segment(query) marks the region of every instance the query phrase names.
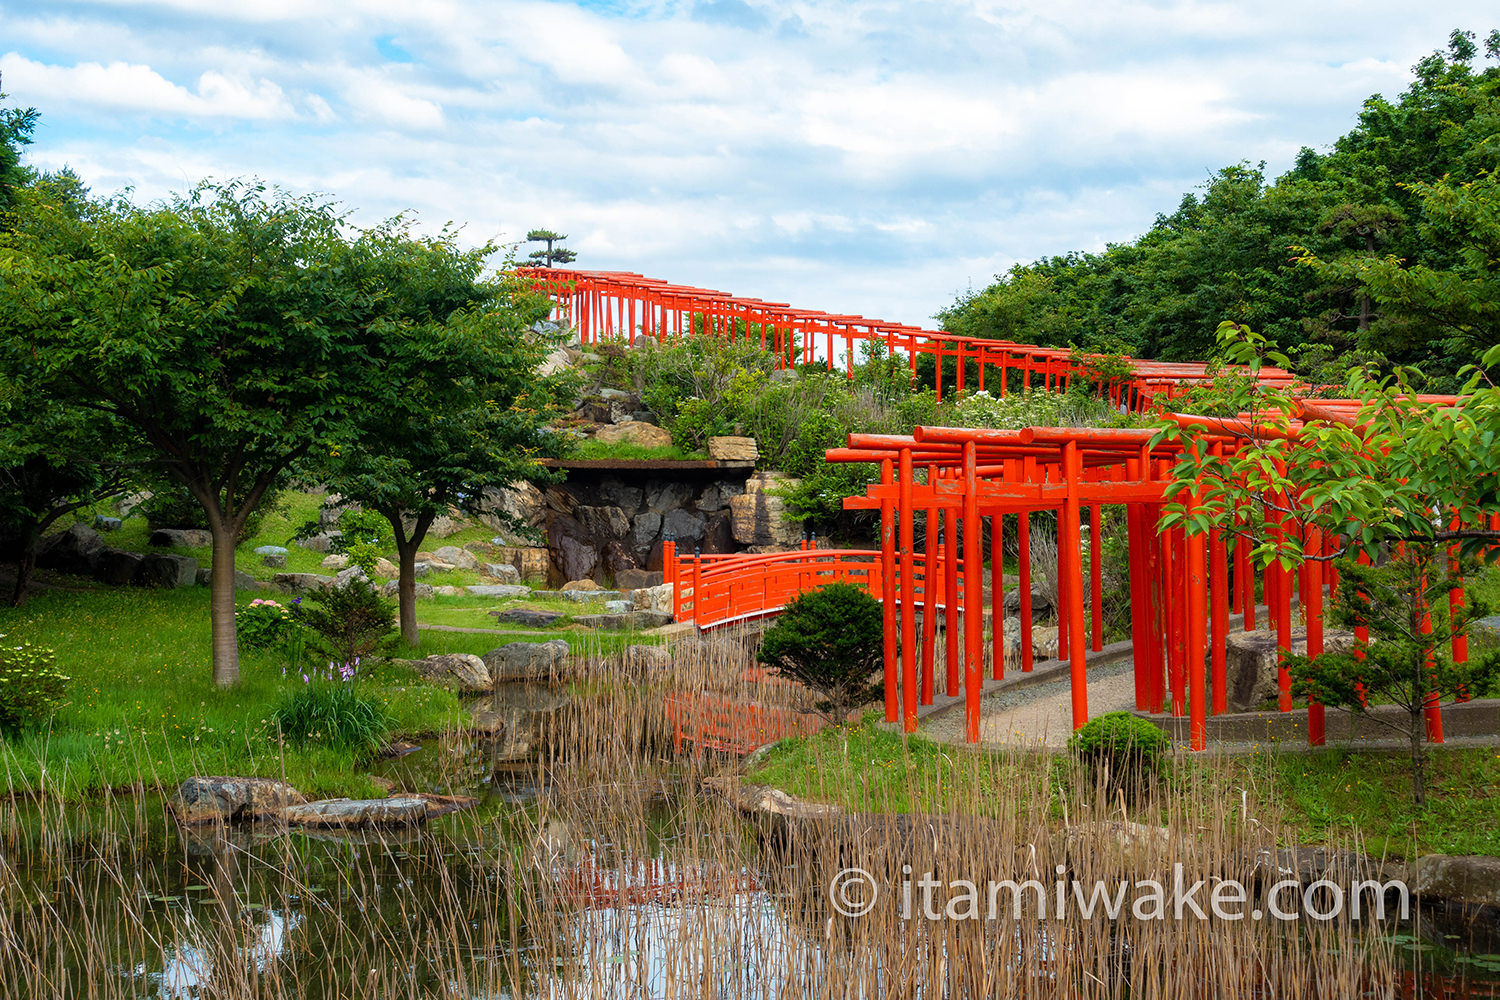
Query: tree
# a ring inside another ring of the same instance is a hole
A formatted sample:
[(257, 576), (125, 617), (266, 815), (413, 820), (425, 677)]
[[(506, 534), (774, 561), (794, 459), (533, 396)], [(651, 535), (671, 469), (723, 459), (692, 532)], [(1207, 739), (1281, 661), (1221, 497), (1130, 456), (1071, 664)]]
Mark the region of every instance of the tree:
[(1424, 710), (1436, 699), (1447, 697), (1483, 697), (1500, 681), (1500, 651), (1489, 651), (1458, 663), (1450, 653), (1455, 639), (1466, 640), (1471, 622), (1489, 612), (1472, 588), (1463, 588), (1464, 602), (1455, 615), (1433, 614), (1431, 610), (1450, 597), (1454, 581), (1432, 564), (1430, 546), (1409, 545), (1382, 566), (1363, 565), (1347, 559), (1342, 563), (1332, 619), (1348, 629), (1368, 629), (1369, 641), (1352, 649), (1314, 657), (1296, 656), (1287, 658), (1295, 695), (1308, 697), (1320, 704), (1366, 713), (1371, 702), (1389, 702), (1403, 710), (1395, 721), (1376, 713), (1369, 717), (1401, 734), (1408, 742), (1412, 769), (1413, 799), (1418, 806), (1425, 804), (1423, 744)]
[[(32, 143), (32, 134), (39, 119), (39, 114), (36, 109), (0, 108), (0, 215), (11, 210), (15, 201), (15, 192), (29, 180), (29, 171), (20, 164), (21, 148)], [(7, 96), (0, 89), (0, 102)], [(4, 228), (4, 222), (0, 219), (0, 228)]]
[(780, 673), (803, 684), (822, 697), (817, 707), (832, 721), (842, 725), (850, 711), (878, 697), (880, 685), (872, 680), (881, 665), (883, 653), (883, 620), (880, 604), (860, 587), (845, 583), (835, 583), (800, 594), (788, 604), (765, 635), (757, 658)]
[(529, 259), (535, 262), (536, 266), (549, 267), (573, 262), (576, 258), (575, 252), (560, 246), (553, 247), (569, 237), (544, 229), (537, 229), (527, 232), (526, 242), (546, 242), (546, 249), (534, 251), (529, 254)]
[(563, 398), (572, 399), (570, 372), (540, 378), (537, 370), (550, 346), (529, 334), (530, 324), (546, 316), (551, 304), (522, 290), (516, 282), (493, 283), (480, 280), (480, 271), (493, 246), (460, 252), (447, 232), (434, 240), (404, 236), (390, 243), (380, 261), (380, 276), (391, 306), (381, 325), (386, 343), (383, 374), (356, 420), (352, 436), (333, 459), (327, 480), (335, 493), (383, 516), (391, 524), (398, 558), (400, 632), (409, 646), (419, 645), (415, 608), (415, 557), (433, 521), (454, 507), (477, 515), (494, 491), (522, 479), (553, 478), (535, 459), (555, 452), (561, 441), (541, 429)]
[(29, 356), (40, 384), (61, 399), (110, 414), (139, 433), (164, 469), (203, 505), (213, 539), (211, 603), (214, 683), (230, 686), (238, 679), (233, 575), (235, 538), (251, 512), (299, 460), (336, 450), (357, 415), (372, 405), (392, 344), (407, 328), (384, 323), (385, 297), (376, 266), (386, 234), (380, 229), (345, 239), (346, 220), (329, 202), (237, 182), (203, 186), (168, 203), (141, 209), (119, 200), (94, 204), (77, 214), (43, 202), (24, 214), (22, 225), (0, 244), (0, 269), (12, 279), (11, 321), (3, 331), (11, 356)]

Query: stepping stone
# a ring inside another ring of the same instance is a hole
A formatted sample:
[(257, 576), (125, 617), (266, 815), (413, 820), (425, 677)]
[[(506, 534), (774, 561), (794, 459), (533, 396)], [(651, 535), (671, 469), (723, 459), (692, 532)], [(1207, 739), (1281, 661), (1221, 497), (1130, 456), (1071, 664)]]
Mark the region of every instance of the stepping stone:
[(551, 626), (563, 617), (562, 613), (549, 611), (520, 609), (511, 609), (503, 611), (493, 611), (489, 614), (496, 618), (497, 622), (536, 628), (543, 628)]
[(496, 585), (476, 585), (466, 587), (467, 593), (472, 596), (499, 598), (513, 598), (531, 596), (531, 591), (529, 587), (518, 585), (498, 584)]

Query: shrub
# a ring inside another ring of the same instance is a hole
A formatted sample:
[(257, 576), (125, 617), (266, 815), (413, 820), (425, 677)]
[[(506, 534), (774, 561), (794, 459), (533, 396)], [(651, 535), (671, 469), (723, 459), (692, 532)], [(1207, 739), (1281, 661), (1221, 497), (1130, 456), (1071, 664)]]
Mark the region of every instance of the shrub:
[(303, 685), (283, 695), (273, 712), (272, 721), (284, 739), (299, 745), (311, 742), (367, 755), (376, 752), (383, 745), (394, 721), (379, 697), (361, 692), (356, 678), (357, 663), (348, 662), (338, 668), (331, 662), (325, 672), (317, 676), (302, 675)]
[(1118, 788), (1130, 794), (1161, 772), (1171, 745), (1170, 738), (1151, 722), (1123, 710), (1105, 714), (1088, 722), (1069, 737), (1068, 748), (1076, 759), (1089, 770), (1096, 782), (1102, 781), (1111, 788)]
[[(139, 504), (135, 511), (144, 516), (152, 528), (185, 528), (205, 529), (209, 527), (206, 513), (201, 503), (183, 486), (173, 483), (155, 486), (150, 496)], [(268, 493), (248, 516), (236, 540), (239, 544), (257, 535), (264, 518), (280, 508), (282, 497), (276, 493)]]
[(355, 578), (343, 586), (315, 591), (306, 602), (298, 605), (294, 614), (316, 637), (315, 641), (332, 660), (341, 663), (352, 663), (386, 645), (395, 630), (396, 604), (383, 597), (368, 581)]
[(240, 646), (247, 649), (266, 649), (283, 644), (290, 631), (299, 627), (290, 609), (276, 601), (268, 599), (256, 599), (236, 614), (236, 630)]
[(53, 650), (24, 643), (13, 646), (0, 646), (0, 735), (12, 736), (29, 726), (42, 723), (62, 704), (69, 678), (54, 667), (55, 654)]
[(814, 591), (804, 592), (787, 605), (773, 626), (766, 633), (757, 658), (780, 673), (807, 686), (823, 698), (817, 708), (834, 721), (842, 724), (850, 711), (879, 697), (882, 685), (873, 679), (883, 660), (883, 621), (881, 604), (858, 586), (836, 582)]

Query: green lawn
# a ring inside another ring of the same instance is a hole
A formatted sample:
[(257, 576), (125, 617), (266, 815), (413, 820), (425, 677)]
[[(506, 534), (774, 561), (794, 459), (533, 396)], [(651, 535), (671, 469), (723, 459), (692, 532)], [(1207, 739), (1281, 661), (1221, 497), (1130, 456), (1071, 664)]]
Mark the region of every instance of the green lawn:
[[(300, 676), (283, 677), (281, 660), (269, 653), (245, 652), (241, 658), (241, 682), (229, 691), (212, 686), (207, 588), (167, 591), (101, 587), (80, 592), (42, 591), (20, 608), (0, 608), (0, 631), (11, 641), (28, 641), (55, 649), (59, 668), (72, 677), (68, 704), (55, 716), (49, 729), (0, 746), (0, 757), (10, 789), (48, 789), (69, 797), (136, 784), (169, 786), (194, 773), (282, 776), (308, 794), (368, 794), (374, 791), (362, 763), (348, 754), (322, 747), (278, 748), (268, 718), (282, 693), (303, 684)], [(419, 680), (408, 669), (367, 665), (365, 683), (383, 698), (396, 721), (396, 734), (410, 737), (435, 732), (468, 719), (452, 692)], [(422, 653), (468, 651), (473, 642), (448, 643), (449, 633), (426, 633)]]

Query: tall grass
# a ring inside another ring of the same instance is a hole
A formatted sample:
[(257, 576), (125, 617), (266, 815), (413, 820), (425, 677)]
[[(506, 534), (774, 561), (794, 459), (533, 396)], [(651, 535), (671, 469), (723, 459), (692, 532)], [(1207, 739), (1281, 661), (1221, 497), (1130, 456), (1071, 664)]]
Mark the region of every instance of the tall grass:
[[(12, 802), (0, 814), (0, 996), (426, 997), (840, 997), (867, 996), (1079, 997), (1350, 997), (1390, 995), (1396, 981), (1391, 947), (1359, 925), (1087, 918), (936, 921), (903, 918), (898, 901), (905, 868), (947, 879), (1052, 879), (1059, 866), (1072, 879), (1167, 877), (1178, 862), (1194, 877), (1252, 877), (1258, 852), (1275, 848), (1285, 831), (1258, 788), (1214, 764), (1178, 764), (1170, 782), (1136, 795), (1129, 810), (1075, 773), (1036, 753), (957, 750), (868, 728), (801, 741), (793, 762), (805, 797), (846, 803), (852, 811), (806, 820), (745, 813), (719, 789), (732, 786), (741, 764), (711, 753), (675, 753), (669, 698), (758, 699), (792, 711), (806, 696), (791, 686), (763, 682), (742, 645), (720, 640), (679, 648), (672, 670), (641, 674), (605, 657), (575, 656), (537, 733), (538, 754), (506, 780), (530, 792), (409, 835), (328, 839), (276, 829), (176, 831), (148, 799), (113, 799), (97, 813), (77, 814), (47, 798), (34, 807)], [(831, 909), (828, 885), (835, 872), (855, 864), (868, 870), (888, 890), (869, 916), (848, 919)], [(455, 731), (445, 738), (443, 759), (473, 760), (478, 737)], [(1149, 835), (1123, 837), (1124, 821), (1151, 828)]]

